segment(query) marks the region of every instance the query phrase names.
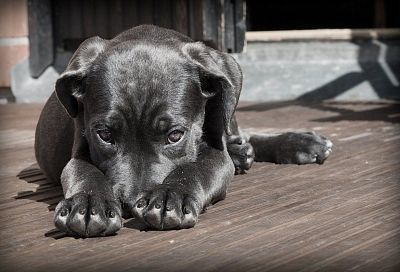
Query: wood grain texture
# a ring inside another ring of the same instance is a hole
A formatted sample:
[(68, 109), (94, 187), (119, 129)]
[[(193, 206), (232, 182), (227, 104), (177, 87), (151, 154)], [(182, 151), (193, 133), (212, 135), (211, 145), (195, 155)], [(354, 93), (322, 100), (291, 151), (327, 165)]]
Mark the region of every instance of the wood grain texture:
[(0, 271), (133, 271), (339, 271), (398, 271), (400, 263), (400, 136), (400, 104), (382, 101), (374, 103), (344, 103), (330, 102), (308, 105), (296, 103), (254, 104), (241, 104), (237, 112), (239, 122), (245, 131), (272, 132), (291, 130), (312, 129), (331, 138), (334, 144), (333, 153), (324, 165), (281, 165), (258, 163), (245, 175), (236, 176), (229, 189), (227, 198), (201, 215), (199, 223), (192, 229), (162, 232), (154, 231), (139, 231), (133, 220), (127, 220), (116, 236), (102, 238), (80, 239), (66, 237), (54, 228), (52, 221), (53, 209), (62, 196), (61, 188), (48, 182), (43, 174), (36, 167), (33, 149), (35, 125), (42, 105), (0, 105)]

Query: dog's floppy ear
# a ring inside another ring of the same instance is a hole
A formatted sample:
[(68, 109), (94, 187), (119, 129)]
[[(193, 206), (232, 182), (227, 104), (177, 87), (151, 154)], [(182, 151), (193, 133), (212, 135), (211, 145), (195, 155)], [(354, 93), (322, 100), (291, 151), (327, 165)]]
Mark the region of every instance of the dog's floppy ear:
[[(206, 107), (206, 118), (205, 122), (211, 121), (214, 125), (210, 125), (208, 129), (215, 133), (221, 134), (223, 132), (218, 132), (216, 127), (221, 119), (224, 130), (227, 134), (231, 136), (231, 129), (230, 127), (232, 118), (239, 99), (242, 85), (242, 73), (240, 67), (233, 57), (229, 55), (210, 48), (198, 41), (193, 43), (189, 43), (183, 46), (183, 53), (198, 67), (200, 75), (200, 82), (202, 95), (208, 99)], [(220, 119), (215, 121), (215, 118)]]
[(98, 37), (93, 37), (86, 40), (81, 44), (72, 57), (65, 71), (60, 76), (56, 82), (55, 89), (57, 97), (68, 113), (72, 118), (76, 117), (78, 113), (78, 99), (82, 97), (85, 91), (84, 81), (89, 70), (93, 62), (105, 48), (107, 41)]

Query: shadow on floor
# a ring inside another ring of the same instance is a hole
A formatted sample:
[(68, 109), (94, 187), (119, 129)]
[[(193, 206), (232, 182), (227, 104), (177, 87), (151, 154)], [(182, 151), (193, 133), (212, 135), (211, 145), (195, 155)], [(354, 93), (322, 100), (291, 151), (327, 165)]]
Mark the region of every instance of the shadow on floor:
[[(63, 199), (63, 194), (61, 186), (49, 181), (46, 177), (42, 172), (37, 164), (32, 164), (32, 165), (22, 170), (17, 176), (18, 178), (27, 182), (28, 183), (33, 183), (39, 186), (33, 191), (22, 191), (17, 193), (17, 196), (13, 197), (16, 199), (28, 199), (48, 204), (48, 210), (53, 212), (55, 208), (59, 201)], [(62, 232), (57, 229), (53, 229), (43, 234), (47, 237), (50, 237), (56, 239), (66, 237), (66, 234)]]
[(32, 164), (32, 165), (22, 170), (17, 176), (18, 178), (27, 182), (28, 183), (33, 183), (39, 186), (33, 191), (24, 191), (18, 192), (17, 196), (15, 196), (15, 199), (28, 199), (48, 204), (48, 210), (53, 212), (58, 202), (63, 198), (63, 194), (61, 186), (50, 181), (46, 177), (39, 168), (37, 164)]
[(359, 111), (354, 110), (335, 107), (334, 105), (317, 104), (308, 106), (311, 108), (323, 111), (329, 111), (333, 112), (338, 113), (338, 116), (329, 117), (325, 118), (321, 118), (310, 120), (317, 122), (336, 122), (344, 120), (349, 121), (382, 121), (390, 123), (400, 123), (400, 104), (387, 104), (381, 107), (370, 109), (363, 110)]
[(123, 228), (124, 227), (132, 229), (135, 229), (141, 231), (148, 231), (148, 227), (145, 224), (134, 218), (131, 218), (123, 224)]
[[(292, 101), (287, 101), (272, 103), (262, 103), (240, 107), (236, 110), (239, 112), (254, 111), (261, 112), (291, 106), (299, 106), (324, 111), (337, 113), (337, 116), (309, 120), (316, 122), (327, 122), (350, 121), (382, 121), (390, 123), (400, 123), (400, 103), (384, 101), (362, 102), (342, 102), (328, 101), (317, 103), (313, 103), (296, 100)], [(351, 105), (370, 107), (370, 109), (359, 110), (359, 111), (351, 109)]]

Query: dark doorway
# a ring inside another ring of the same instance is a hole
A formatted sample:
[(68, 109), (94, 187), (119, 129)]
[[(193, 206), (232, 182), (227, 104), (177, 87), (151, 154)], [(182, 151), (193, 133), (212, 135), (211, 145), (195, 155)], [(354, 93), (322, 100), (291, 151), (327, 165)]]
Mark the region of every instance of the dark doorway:
[(326, 1), (316, 0), (305, 0), (301, 1), (283, 0), (271, 0), (267, 1), (251, 0), (247, 0), (247, 8), (248, 12), (247, 23), (247, 29), (251, 31), (283, 30), (306, 29), (339, 28), (369, 28), (384, 27), (389, 28), (400, 27), (400, 1), (396, 0), (330, 0)]

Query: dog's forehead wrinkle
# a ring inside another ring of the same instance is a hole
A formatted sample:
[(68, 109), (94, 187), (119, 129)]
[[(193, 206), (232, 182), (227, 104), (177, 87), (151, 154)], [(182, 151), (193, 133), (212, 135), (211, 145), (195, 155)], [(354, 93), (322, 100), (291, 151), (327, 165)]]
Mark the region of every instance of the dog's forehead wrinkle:
[(115, 99), (110, 106), (118, 109), (125, 117), (125, 119), (137, 122), (140, 121), (148, 121), (147, 124), (151, 123), (151, 121), (159, 116), (159, 115), (164, 116), (168, 115), (168, 120), (174, 120), (174, 123), (187, 123), (187, 121), (184, 117), (190, 118), (193, 113), (194, 103), (199, 104), (198, 100), (190, 103), (189, 98), (193, 98), (193, 96), (188, 97), (187, 95), (186, 84), (181, 83), (181, 88), (186, 91), (176, 93), (174, 89), (162, 90), (158, 88), (140, 92), (141, 91), (131, 91), (123, 89), (115, 93)]
[(112, 110), (105, 116), (104, 120), (106, 124), (110, 127), (118, 130), (121, 129), (126, 126), (126, 120), (123, 115), (122, 115), (118, 112), (120, 111)]
[(115, 76), (109, 75), (111, 74), (106, 75), (106, 83), (111, 91), (113, 96), (115, 96), (117, 100), (123, 100), (130, 99), (135, 100), (135, 103), (144, 103), (148, 100), (153, 98), (165, 100), (167, 97), (176, 97), (173, 99), (179, 99), (183, 91), (187, 88), (189, 80), (187, 75), (173, 73), (172, 71), (168, 72), (159, 72), (161, 71), (154, 72), (144, 69), (138, 69), (138, 71), (131, 71), (129, 75), (124, 75), (124, 73), (119, 73), (114, 71)]
[(153, 76), (168, 76), (172, 74), (166, 72), (178, 69), (179, 63), (183, 63), (182, 58), (178, 53), (165, 46), (160, 45), (156, 46), (150, 43), (146, 44), (129, 44), (113, 48), (112, 53), (106, 57), (104, 65), (108, 68), (107, 72), (113, 77), (123, 76), (125, 81), (127, 76), (139, 77), (151, 74)]

